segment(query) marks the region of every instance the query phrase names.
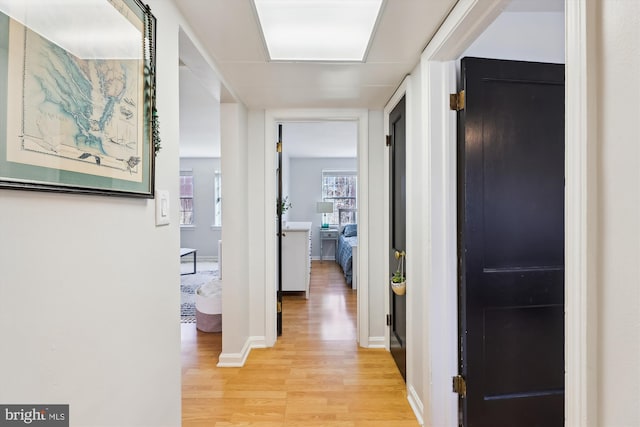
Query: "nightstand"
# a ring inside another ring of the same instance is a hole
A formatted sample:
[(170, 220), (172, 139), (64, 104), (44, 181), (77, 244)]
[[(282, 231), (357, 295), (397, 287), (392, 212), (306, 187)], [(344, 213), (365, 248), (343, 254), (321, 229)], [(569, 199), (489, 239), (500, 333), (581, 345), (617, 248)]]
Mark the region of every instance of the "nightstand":
[(320, 260), (323, 261), (323, 256), (324, 250), (323, 252), (324, 241), (334, 241), (334, 247), (337, 249), (338, 230), (333, 228), (322, 228), (321, 226), (319, 235), (320, 239)]

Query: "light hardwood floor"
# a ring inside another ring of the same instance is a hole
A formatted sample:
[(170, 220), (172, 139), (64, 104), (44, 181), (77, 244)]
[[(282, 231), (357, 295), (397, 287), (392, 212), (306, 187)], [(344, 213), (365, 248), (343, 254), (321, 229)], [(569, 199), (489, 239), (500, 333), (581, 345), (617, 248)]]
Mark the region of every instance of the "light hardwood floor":
[(406, 386), (389, 353), (383, 349), (363, 349), (356, 345), (356, 292), (347, 287), (338, 265), (331, 261), (314, 262), (312, 266), (310, 297), (307, 301), (302, 293), (286, 295), (283, 304), (283, 333), (273, 348), (252, 350), (243, 368), (217, 368), (216, 364), (221, 350), (221, 334), (208, 334), (197, 331), (194, 324), (182, 324), (182, 427), (254, 426), (259, 427), (312, 427), (317, 426), (340, 427), (414, 427), (419, 426), (406, 398)]

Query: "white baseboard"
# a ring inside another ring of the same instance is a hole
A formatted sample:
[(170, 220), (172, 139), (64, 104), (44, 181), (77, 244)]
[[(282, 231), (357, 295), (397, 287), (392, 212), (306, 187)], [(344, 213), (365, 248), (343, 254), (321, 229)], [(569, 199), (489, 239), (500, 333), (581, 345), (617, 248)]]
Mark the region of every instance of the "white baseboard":
[(251, 347), (252, 349), (257, 348), (267, 348), (265, 336), (253, 336), (248, 338), (251, 342)]
[[(324, 261), (334, 261), (335, 263), (335, 256), (323, 256), (322, 259)], [(320, 261), (320, 256), (311, 256), (311, 260), (316, 261)]]
[(424, 421), (423, 416), (424, 407), (415, 390), (412, 385), (408, 385), (407, 389), (407, 398), (412, 409), (417, 419), (418, 423), (422, 426), (424, 425)]
[[(216, 256), (201, 256), (197, 255), (196, 258), (196, 263), (205, 262), (218, 262), (218, 257)], [(181, 263), (186, 264), (191, 264), (193, 263), (193, 259), (191, 255), (180, 258), (181, 259)]]
[(369, 337), (368, 339), (367, 348), (386, 348), (385, 343), (385, 337), (383, 336), (381, 337)]
[(218, 362), (217, 367), (243, 367), (252, 348), (266, 348), (266, 341), (265, 337), (254, 336), (247, 339), (240, 353), (221, 353)]

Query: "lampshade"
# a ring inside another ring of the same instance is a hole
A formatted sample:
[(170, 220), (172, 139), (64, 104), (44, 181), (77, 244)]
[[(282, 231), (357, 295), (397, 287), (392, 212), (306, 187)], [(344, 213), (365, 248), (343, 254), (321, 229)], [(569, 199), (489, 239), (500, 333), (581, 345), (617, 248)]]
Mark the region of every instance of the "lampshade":
[(332, 213), (333, 211), (333, 202), (317, 202), (317, 207), (316, 209), (317, 213)]

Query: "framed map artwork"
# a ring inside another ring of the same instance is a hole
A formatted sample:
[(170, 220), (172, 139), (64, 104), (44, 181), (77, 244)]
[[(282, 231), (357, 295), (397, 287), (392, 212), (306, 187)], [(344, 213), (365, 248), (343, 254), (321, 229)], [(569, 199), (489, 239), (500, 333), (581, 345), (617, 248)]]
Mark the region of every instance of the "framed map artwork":
[(154, 198), (154, 164), (157, 130), (155, 107), (155, 19), (148, 8), (138, 0), (85, 0), (81, 2), (26, 2), (22, 0), (0, 0), (0, 123), (0, 188), (82, 193)]

